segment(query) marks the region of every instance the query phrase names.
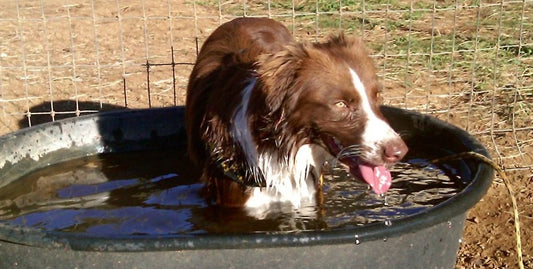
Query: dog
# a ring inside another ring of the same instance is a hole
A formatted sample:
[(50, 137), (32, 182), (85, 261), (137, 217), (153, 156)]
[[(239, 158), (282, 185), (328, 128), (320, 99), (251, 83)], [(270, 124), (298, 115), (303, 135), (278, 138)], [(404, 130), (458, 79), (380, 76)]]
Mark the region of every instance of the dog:
[(368, 183), (378, 195), (388, 190), (391, 184), (391, 176), (388, 167), (403, 158), (408, 149), (402, 139), (389, 125), (379, 109), (380, 87), (373, 63), (361, 40), (341, 33), (321, 43), (296, 43), (287, 28), (277, 21), (265, 18), (238, 18), (222, 25), (211, 34), (202, 46), (191, 74), (187, 90), (185, 113), (189, 156), (202, 170), (201, 180), (205, 182), (205, 194), (209, 200), (224, 207), (265, 208), (276, 202), (288, 202), (297, 209), (304, 201), (316, 203), (317, 191), (321, 191), (323, 166), (327, 161), (338, 159), (355, 177)]

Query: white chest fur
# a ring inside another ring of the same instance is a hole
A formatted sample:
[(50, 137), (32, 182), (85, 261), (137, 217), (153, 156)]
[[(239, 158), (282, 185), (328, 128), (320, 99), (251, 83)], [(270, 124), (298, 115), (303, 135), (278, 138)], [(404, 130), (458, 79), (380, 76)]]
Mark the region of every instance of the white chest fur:
[(316, 145), (306, 144), (299, 148), (294, 156), (290, 156), (287, 160), (280, 162), (277, 155), (271, 152), (259, 154), (258, 165), (265, 178), (267, 187), (261, 188), (254, 188), (249, 199), (245, 205), (248, 211), (264, 211), (268, 209), (272, 203), (289, 203), (295, 208), (300, 208), (302, 204), (315, 204), (316, 186), (316, 180), (320, 177), (322, 167), (328, 155), (323, 148)]

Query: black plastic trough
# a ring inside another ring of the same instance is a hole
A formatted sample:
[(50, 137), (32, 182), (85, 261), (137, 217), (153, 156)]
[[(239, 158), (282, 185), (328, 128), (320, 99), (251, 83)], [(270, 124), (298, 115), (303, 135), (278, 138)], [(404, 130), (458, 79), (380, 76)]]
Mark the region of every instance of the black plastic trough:
[[(468, 182), (465, 189), (453, 197), (423, 213), (392, 221), (392, 225), (377, 223), (334, 231), (315, 231), (287, 234), (244, 234), (236, 235), (212, 234), (184, 236), (134, 236), (100, 237), (45, 231), (29, 227), (16, 227), (0, 222), (0, 268), (32, 268), (213, 268), (246, 267), (323, 268), (334, 267), (357, 268), (454, 268), (467, 210), (476, 204), (489, 188), (493, 175), (492, 169), (486, 164), (471, 160), (454, 162), (462, 178)], [(0, 188), (26, 174), (49, 165), (99, 153), (136, 151), (182, 147), (186, 140), (183, 124), (184, 107), (112, 112), (79, 117), (41, 125), (11, 133), (0, 138)], [(486, 149), (466, 132), (432, 117), (391, 107), (382, 107), (383, 112), (397, 131), (408, 134), (406, 140), (407, 144), (438, 151), (443, 155), (473, 150), (488, 157)]]

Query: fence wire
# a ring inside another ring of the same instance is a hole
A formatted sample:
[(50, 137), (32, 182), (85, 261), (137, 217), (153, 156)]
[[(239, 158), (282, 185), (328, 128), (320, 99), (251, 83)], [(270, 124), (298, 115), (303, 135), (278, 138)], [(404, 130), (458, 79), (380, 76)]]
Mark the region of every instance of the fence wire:
[(280, 1), (169, 1), (125, 1), (79, 0), (23, 1), (0, 1), (0, 134), (48, 121), (105, 110), (183, 105), (187, 80), (199, 48), (208, 35), (220, 24), (237, 17), (268, 17), (284, 22), (299, 41), (319, 41), (331, 34), (341, 31), (362, 37), (372, 52), (384, 89), (384, 99), (387, 104), (428, 113), (462, 127), (480, 139), (491, 151), (494, 157), (507, 170), (533, 171), (533, 165), (533, 73), (533, 1), (452, 1), (448, 0), (432, 1), (387, 0), (373, 1), (284, 0)]

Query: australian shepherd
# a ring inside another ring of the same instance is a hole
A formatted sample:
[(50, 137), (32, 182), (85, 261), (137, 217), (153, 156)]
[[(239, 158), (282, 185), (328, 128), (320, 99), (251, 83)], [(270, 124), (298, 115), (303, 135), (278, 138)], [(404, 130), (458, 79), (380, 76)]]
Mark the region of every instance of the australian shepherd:
[(297, 208), (305, 201), (316, 201), (317, 190), (321, 191), (323, 166), (328, 160), (335, 159), (343, 163), (354, 177), (368, 183), (378, 195), (388, 190), (391, 184), (391, 176), (388, 167), (401, 159), (407, 153), (407, 147), (400, 137), (389, 125), (379, 110), (379, 98), (380, 88), (373, 63), (361, 41), (343, 34), (336, 35), (321, 43), (295, 42), (286, 27), (274, 20), (263, 18), (239, 18), (223, 24), (212, 33), (202, 46), (188, 84), (186, 106), (186, 122), (189, 156), (203, 169), (201, 178), (206, 184), (206, 193), (209, 199), (222, 206), (266, 209), (274, 202), (286, 202)]

